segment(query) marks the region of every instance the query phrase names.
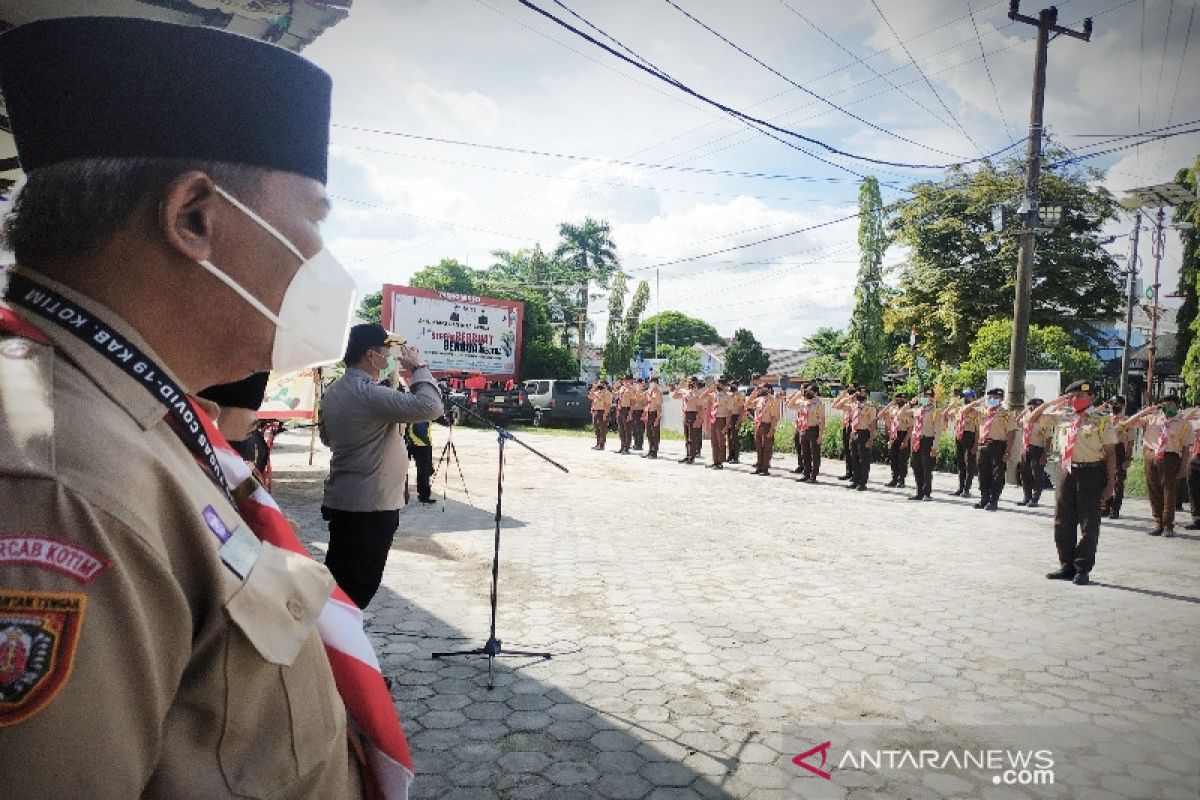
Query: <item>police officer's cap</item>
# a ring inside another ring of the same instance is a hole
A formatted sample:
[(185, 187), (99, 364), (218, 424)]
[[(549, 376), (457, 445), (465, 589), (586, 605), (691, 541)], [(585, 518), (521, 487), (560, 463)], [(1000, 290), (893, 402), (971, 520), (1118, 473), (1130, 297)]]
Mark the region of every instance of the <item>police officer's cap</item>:
[(153, 157), (224, 162), (293, 173), (326, 182), (331, 84), (329, 75), (307, 60), (278, 46), (208, 28), (121, 17), (76, 17), (35, 21), (0, 35), (0, 83), (21, 167), (27, 172), (72, 159)]
[(1096, 395), (1096, 386), (1092, 381), (1084, 379), (1073, 382), (1066, 388), (1065, 393), (1072, 393), (1079, 392)]
[(212, 386), (198, 393), (200, 397), (211, 401), (224, 408), (237, 408), (257, 411), (262, 405), (268, 381), (269, 373), (260, 371), (240, 381)]
[(344, 361), (348, 366), (358, 361), (370, 350), (374, 348), (403, 344), (404, 340), (389, 333), (380, 323), (364, 323), (350, 327)]

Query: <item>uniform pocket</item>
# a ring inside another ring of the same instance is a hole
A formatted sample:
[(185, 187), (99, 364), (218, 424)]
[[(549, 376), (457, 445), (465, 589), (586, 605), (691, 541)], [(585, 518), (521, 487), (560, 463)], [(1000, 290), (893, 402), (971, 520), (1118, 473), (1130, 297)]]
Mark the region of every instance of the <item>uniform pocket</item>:
[(286, 795), (288, 787), (337, 750), (345, 748), (345, 722), (324, 649), (315, 631), (315, 622), (332, 588), (332, 579), (320, 564), (265, 544), (252, 571), (224, 607), (232, 622), (225, 649), (226, 700), (224, 725), (218, 756), (227, 783), (232, 793), (257, 799)]

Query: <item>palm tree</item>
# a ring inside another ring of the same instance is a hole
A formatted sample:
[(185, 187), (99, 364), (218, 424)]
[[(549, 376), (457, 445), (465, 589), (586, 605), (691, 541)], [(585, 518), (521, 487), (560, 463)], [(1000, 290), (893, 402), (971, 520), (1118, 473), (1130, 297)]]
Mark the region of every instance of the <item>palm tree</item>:
[(587, 319), (590, 282), (594, 282), (602, 288), (607, 288), (609, 279), (619, 265), (616, 248), (611, 238), (611, 229), (609, 223), (588, 217), (580, 224), (562, 223), (559, 227), (560, 242), (554, 252), (554, 257), (570, 266), (580, 284), (580, 332), (578, 344), (578, 357), (582, 368), (586, 336), (584, 334)]

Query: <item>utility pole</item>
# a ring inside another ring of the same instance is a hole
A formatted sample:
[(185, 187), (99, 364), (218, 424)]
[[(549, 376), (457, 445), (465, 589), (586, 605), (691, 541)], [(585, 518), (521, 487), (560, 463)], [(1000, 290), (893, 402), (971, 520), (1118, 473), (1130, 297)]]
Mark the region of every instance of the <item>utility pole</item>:
[(1129, 279), (1124, 339), (1122, 354), (1121, 371), (1118, 394), (1127, 398), (1129, 361), (1131, 349), (1130, 341), (1132, 336), (1134, 311), (1136, 304), (1136, 283), (1138, 271), (1138, 252), (1139, 234), (1142, 218), (1142, 213), (1140, 209), (1135, 212), (1134, 228), (1132, 234), (1131, 252), (1127, 263), (1129, 275)]
[(1049, 38), (1051, 33), (1063, 34), (1089, 42), (1092, 29), (1092, 18), (1085, 19), (1083, 33), (1057, 25), (1057, 10), (1054, 6), (1041, 10), (1037, 19), (1019, 13), (1019, 0), (1010, 0), (1009, 19), (1037, 26), (1036, 52), (1027, 154), (1023, 223), (1016, 276), (1013, 331), (1011, 343), (1007, 396), (1010, 408), (1020, 408), (1024, 403), (1033, 262), (1039, 214), (1039, 183), (1042, 148), (1043, 118)]
[(585, 353), (588, 295), (588, 282), (585, 277), (580, 294), (580, 309), (578, 313), (578, 323), (579, 327), (578, 340), (578, 356), (580, 375), (581, 379), (585, 374)]
[(1152, 306), (1150, 316), (1150, 336), (1148, 346), (1148, 357), (1146, 371), (1146, 403), (1152, 403), (1156, 395), (1154, 384), (1154, 377), (1156, 353), (1157, 323), (1160, 312), (1159, 303), (1159, 296), (1160, 268), (1165, 242), (1165, 208), (1160, 206), (1158, 211), (1156, 224), (1153, 232), (1152, 247), (1152, 254), (1155, 259), (1155, 263)]
[(661, 288), (659, 271), (656, 267), (656, 278), (655, 301), (656, 305), (655, 318), (655, 334), (654, 357), (656, 360), (658, 357), (659, 341), (659, 328), (661, 309)]

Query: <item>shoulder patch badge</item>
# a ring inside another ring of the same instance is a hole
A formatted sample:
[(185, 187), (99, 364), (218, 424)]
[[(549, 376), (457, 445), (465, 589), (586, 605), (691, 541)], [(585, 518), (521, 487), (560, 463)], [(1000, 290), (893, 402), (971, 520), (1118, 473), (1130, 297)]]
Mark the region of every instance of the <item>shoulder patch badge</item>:
[(0, 591), (0, 728), (22, 722), (40, 712), (56, 697), (68, 680), (72, 671), (87, 598), (84, 594)]
[(32, 534), (0, 535), (0, 564), (11, 563), (38, 566), (57, 571), (82, 583), (89, 583), (111, 566), (110, 562), (71, 542), (51, 537)]

